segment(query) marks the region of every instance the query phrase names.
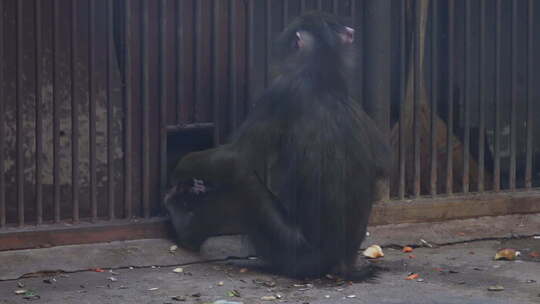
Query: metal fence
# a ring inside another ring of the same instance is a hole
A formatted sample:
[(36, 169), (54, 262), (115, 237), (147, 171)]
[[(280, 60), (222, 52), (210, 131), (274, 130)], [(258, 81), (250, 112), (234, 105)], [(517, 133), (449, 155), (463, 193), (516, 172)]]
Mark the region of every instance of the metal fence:
[(273, 39), (293, 17), (306, 10), (319, 9), (340, 14), (348, 24), (358, 29), (356, 38), (361, 57), (354, 83), (355, 95), (392, 139), (396, 154), (395, 168), (387, 195), (392, 200), (494, 191), (530, 190), (539, 186), (540, 126), (537, 117), (540, 113), (540, 88), (536, 84), (540, 68), (538, 35), (540, 6), (533, 0), (447, 0), (386, 1), (368, 0), (318, 0), (159, 0), (0, 0), (0, 228), (51, 223), (147, 218), (160, 214), (160, 198), (166, 186), (167, 168), (184, 152), (225, 142), (228, 136), (242, 121), (253, 105), (254, 99), (272, 79), (270, 48)]

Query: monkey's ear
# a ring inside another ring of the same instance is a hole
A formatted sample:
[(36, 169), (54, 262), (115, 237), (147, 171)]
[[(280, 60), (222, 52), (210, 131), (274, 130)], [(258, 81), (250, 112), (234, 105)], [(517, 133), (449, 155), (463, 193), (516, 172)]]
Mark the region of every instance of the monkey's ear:
[(344, 32), (340, 34), (341, 39), (344, 44), (350, 44), (354, 42), (354, 38), (355, 30), (349, 27), (345, 27), (345, 31)]
[(296, 32), (296, 46), (299, 50), (300, 49), (304, 48), (305, 44), (302, 37), (302, 33), (300, 32)]
[(305, 31), (297, 31), (296, 34), (296, 40), (295, 45), (298, 49), (302, 49), (311, 48), (313, 45), (313, 38), (311, 34)]

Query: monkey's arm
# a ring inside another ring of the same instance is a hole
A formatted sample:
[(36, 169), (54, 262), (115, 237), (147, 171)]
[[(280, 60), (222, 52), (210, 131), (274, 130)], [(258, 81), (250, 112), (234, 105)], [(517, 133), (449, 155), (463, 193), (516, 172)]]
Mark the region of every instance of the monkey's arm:
[(190, 153), (180, 160), (173, 172), (170, 180), (173, 185), (179, 182), (193, 179), (194, 178), (219, 182), (231, 183), (237, 179), (241, 170), (240, 162), (236, 153), (230, 149), (228, 145), (224, 145), (216, 148)]

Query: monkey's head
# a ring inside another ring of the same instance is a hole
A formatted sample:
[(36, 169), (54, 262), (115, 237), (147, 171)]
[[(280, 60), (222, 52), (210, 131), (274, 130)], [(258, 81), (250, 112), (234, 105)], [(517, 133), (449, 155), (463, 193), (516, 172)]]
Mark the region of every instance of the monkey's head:
[(352, 58), (350, 50), (353, 48), (354, 36), (355, 30), (349, 27), (340, 22), (339, 18), (333, 15), (321, 12), (310, 12), (295, 18), (278, 38), (275, 45), (276, 59), (283, 60), (291, 59), (297, 61), (303, 58), (307, 58), (315, 56), (318, 61), (322, 59), (333, 64), (337, 64), (336, 60), (340, 61)]
[(208, 205), (208, 197), (207, 193), (208, 189), (204, 181), (193, 178), (193, 179), (177, 181), (170, 189), (166, 195), (164, 204), (169, 214), (172, 223), (175, 229), (176, 235), (181, 246), (196, 251), (198, 251), (205, 240), (208, 236), (206, 232), (209, 228), (204, 225), (208, 222), (206, 209)]
[(205, 180), (196, 179), (186, 180), (178, 183), (170, 189), (165, 198), (165, 205), (175, 230), (178, 243), (183, 247), (195, 251), (199, 251), (204, 242), (210, 237), (215, 236), (233, 234), (242, 234), (245, 230), (244, 223), (242, 219), (246, 214), (245, 200), (241, 191), (231, 191), (230, 186), (217, 185)]

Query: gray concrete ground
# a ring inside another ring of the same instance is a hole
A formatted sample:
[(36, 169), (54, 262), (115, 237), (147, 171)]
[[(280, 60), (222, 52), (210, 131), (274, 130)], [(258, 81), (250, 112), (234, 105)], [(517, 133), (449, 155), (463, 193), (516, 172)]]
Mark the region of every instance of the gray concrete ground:
[[(442, 304), (471, 303), (540, 303), (540, 237), (540, 215), (526, 215), (431, 223), (381, 226), (369, 228), (370, 234), (363, 245), (381, 244), (386, 255), (374, 262), (386, 268), (374, 282), (352, 284), (329, 279), (302, 281), (294, 280), (258, 271), (259, 260), (231, 260), (228, 256), (245, 257), (250, 251), (241, 237), (225, 237), (213, 239), (206, 244), (201, 256), (178, 249), (171, 253), (168, 248), (173, 244), (166, 240), (144, 240), (103, 244), (71, 246), (0, 253), (0, 304), (33, 302), (44, 303), (213, 303), (220, 300), (229, 301), (220, 303), (400, 303), (438, 303)], [(515, 261), (494, 261), (493, 257), (499, 248), (514, 248), (522, 253)], [(400, 248), (405, 245), (413, 245), (414, 251), (406, 254)], [(419, 275), (415, 280), (405, 280), (412, 273)], [(505, 290), (489, 291), (490, 287), (501, 287)], [(365, 263), (361, 257), (358, 263)]]

